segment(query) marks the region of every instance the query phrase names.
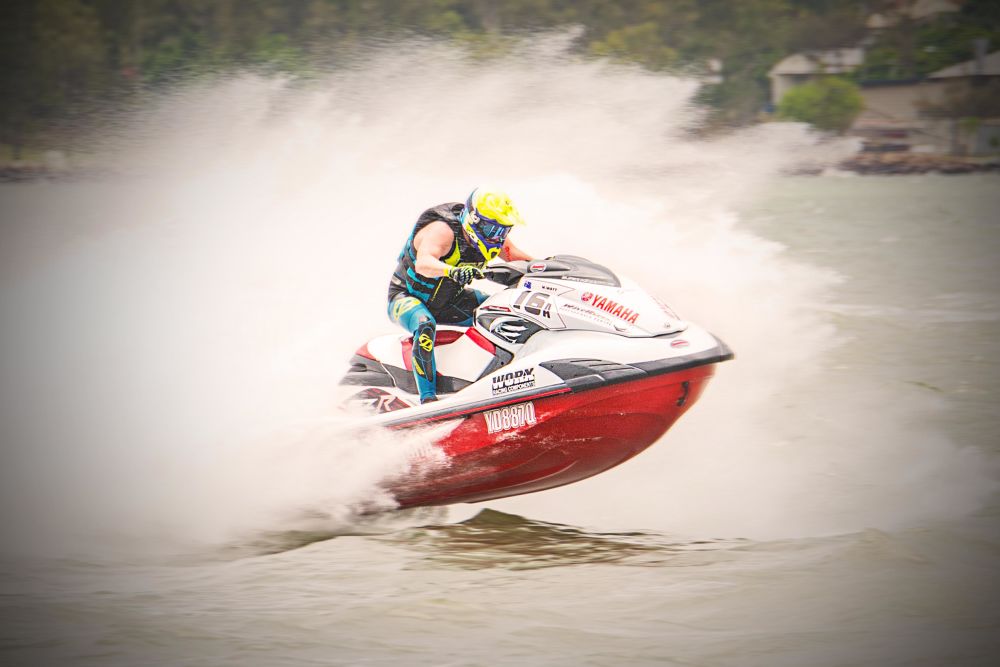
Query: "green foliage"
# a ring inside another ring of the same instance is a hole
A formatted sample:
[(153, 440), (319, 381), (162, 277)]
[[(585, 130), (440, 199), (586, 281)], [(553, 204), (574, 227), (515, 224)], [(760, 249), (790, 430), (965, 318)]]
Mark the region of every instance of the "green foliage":
[[(184, 77), (243, 67), (308, 75), (318, 63), (336, 62), (369, 39), (394, 39), (411, 35), (458, 41), (478, 58), (502, 54), (525, 31), (576, 26), (583, 28), (575, 46), (580, 54), (635, 63), (654, 70), (704, 74), (709, 59), (721, 62), (721, 80), (702, 89), (699, 99), (713, 110), (712, 120), (718, 127), (753, 122), (767, 103), (769, 92), (768, 70), (782, 58), (799, 50), (855, 46), (866, 33), (864, 23), (868, 13), (898, 4), (887, 0), (399, 0), (4, 0), (0, 5), (0, 95), (0, 142), (19, 144), (81, 120), (102, 104), (120, 104)], [(895, 78), (920, 75), (971, 57), (971, 39), (986, 37), (1000, 47), (1000, 4), (993, 0), (966, 0), (960, 13), (917, 23), (903, 21), (880, 35), (859, 78)]]
[(279, 71), (301, 71), (305, 69), (307, 58), (303, 50), (292, 45), (286, 34), (271, 34), (259, 37), (255, 43), (251, 51), (253, 58), (261, 64)]
[(848, 129), (863, 107), (863, 101), (859, 89), (854, 83), (839, 77), (824, 77), (824, 78), (793, 88), (787, 92), (781, 100), (777, 111), (779, 118), (809, 123), (818, 129), (842, 133)]
[(35, 50), (36, 75), (39, 81), (49, 84), (39, 90), (39, 102), (44, 107), (56, 107), (72, 101), (93, 88), (101, 85), (105, 72), (105, 52), (102, 44), (100, 27), (92, 8), (76, 0), (42, 0), (38, 3), (34, 34), (43, 47)]
[(678, 56), (677, 51), (665, 45), (659, 34), (658, 27), (653, 21), (611, 31), (604, 39), (593, 42), (588, 47), (593, 55), (613, 57), (617, 59), (640, 63), (654, 70), (662, 70), (675, 63)]
[(1000, 46), (1000, 4), (994, 0), (967, 0), (959, 13), (941, 15), (932, 20), (902, 20), (880, 34), (866, 55), (866, 62), (854, 78), (861, 80), (901, 80), (918, 78), (954, 64), (972, 59), (974, 55), (973, 41), (987, 38), (993, 50)]

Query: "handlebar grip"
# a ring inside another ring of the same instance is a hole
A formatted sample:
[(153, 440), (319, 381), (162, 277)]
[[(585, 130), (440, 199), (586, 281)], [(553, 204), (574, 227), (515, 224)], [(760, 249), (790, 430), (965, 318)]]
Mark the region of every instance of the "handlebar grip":
[(525, 273), (508, 264), (498, 264), (492, 266), (486, 267), (483, 272), (486, 279), (505, 286), (510, 286), (516, 284)]

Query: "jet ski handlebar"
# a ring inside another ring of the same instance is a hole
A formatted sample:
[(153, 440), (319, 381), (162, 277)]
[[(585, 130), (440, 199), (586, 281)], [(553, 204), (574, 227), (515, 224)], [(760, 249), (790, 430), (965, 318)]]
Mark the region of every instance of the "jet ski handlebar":
[(508, 287), (514, 285), (524, 276), (527, 271), (527, 262), (523, 261), (516, 261), (514, 262), (499, 262), (486, 267), (483, 272), (486, 279)]
[(552, 279), (570, 278), (589, 283), (618, 287), (622, 286), (619, 278), (608, 268), (581, 257), (570, 255), (556, 255), (539, 260), (530, 261), (520, 260), (508, 262), (501, 261), (484, 267), (484, 278), (507, 287), (513, 286), (530, 271), (533, 276)]

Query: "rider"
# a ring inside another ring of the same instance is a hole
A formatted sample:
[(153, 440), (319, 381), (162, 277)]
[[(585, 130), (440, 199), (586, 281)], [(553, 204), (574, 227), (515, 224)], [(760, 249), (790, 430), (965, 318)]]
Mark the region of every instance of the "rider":
[(422, 403), (437, 400), (434, 349), (437, 322), (466, 326), (472, 323), (473, 310), (487, 297), (483, 292), (467, 287), (472, 280), (483, 277), (483, 265), (498, 257), (504, 260), (531, 260), (529, 256), (511, 243), (507, 236), (512, 226), (525, 223), (505, 192), (479, 186), (470, 194), (465, 203), (446, 203), (428, 209), (421, 214), (405, 244), (390, 282), (388, 296), (388, 316), (413, 334), (412, 367)]

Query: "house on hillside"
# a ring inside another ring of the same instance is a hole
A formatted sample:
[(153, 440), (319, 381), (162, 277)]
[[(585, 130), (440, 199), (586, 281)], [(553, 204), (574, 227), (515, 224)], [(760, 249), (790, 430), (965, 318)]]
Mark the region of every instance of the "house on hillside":
[(768, 73), (771, 83), (771, 106), (775, 109), (783, 95), (791, 88), (827, 76), (850, 74), (864, 63), (866, 45), (870, 45), (876, 34), (903, 21), (925, 22), (939, 15), (961, 10), (962, 0), (897, 0), (888, 4), (882, 13), (871, 14), (865, 22), (870, 35), (857, 47), (802, 52), (788, 56), (776, 64)]
[[(849, 132), (864, 140), (866, 149), (873, 151), (908, 151), (960, 155), (1000, 155), (1000, 51), (988, 53), (988, 40), (978, 38), (974, 43), (975, 56), (972, 60), (947, 67), (923, 77), (905, 80), (862, 81), (860, 85), (865, 107)], [(917, 25), (932, 21), (939, 15), (961, 10), (962, 0), (896, 0), (885, 5), (881, 13), (869, 15), (866, 24), (870, 35), (857, 47), (798, 53), (784, 58), (770, 70), (771, 89), (770, 102), (773, 110), (790, 88), (828, 76), (849, 76), (865, 63), (865, 46), (873, 43), (876, 35), (906, 20)]]
[(939, 70), (922, 79), (907, 81), (863, 82), (861, 86), (865, 107), (850, 130), (850, 134), (862, 138), (869, 150), (896, 150), (963, 155), (994, 155), (1000, 153), (1000, 51), (989, 54), (982, 53), (972, 60)]
[[(982, 156), (1000, 154), (1000, 51), (987, 54), (986, 40), (976, 40), (976, 58), (939, 70), (919, 79), (860, 82), (865, 107), (848, 133), (863, 140), (867, 151), (908, 151), (941, 154)], [(781, 61), (770, 71), (772, 107), (776, 107), (784, 94), (792, 87), (827, 76), (848, 75), (864, 63), (864, 49), (852, 48), (792, 54)]]
[(962, 0), (896, 0), (895, 6), (889, 6), (882, 12), (871, 14), (866, 21), (866, 26), (872, 30), (880, 30), (896, 25), (902, 20), (922, 21), (946, 13), (954, 13), (961, 10)]
[(788, 56), (775, 65), (768, 73), (771, 83), (771, 105), (776, 108), (783, 95), (791, 88), (827, 76), (848, 74), (864, 63), (864, 50), (860, 48), (844, 48), (821, 51), (813, 51), (798, 53)]

